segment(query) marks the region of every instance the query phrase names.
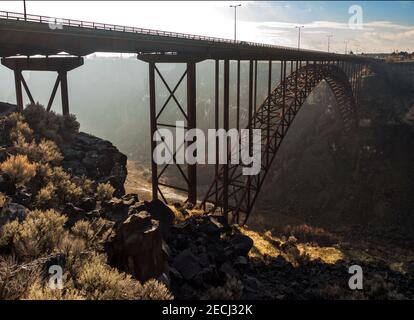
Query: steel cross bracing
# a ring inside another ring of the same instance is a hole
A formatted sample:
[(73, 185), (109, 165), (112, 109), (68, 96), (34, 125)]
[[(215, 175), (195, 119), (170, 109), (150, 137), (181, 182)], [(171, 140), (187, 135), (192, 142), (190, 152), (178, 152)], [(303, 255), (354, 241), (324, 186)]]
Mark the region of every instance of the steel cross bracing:
[[(206, 203), (213, 204), (212, 211), (219, 209), (226, 215), (230, 214), (235, 222), (244, 224), (247, 220), (259, 193), (260, 189), (274, 159), (280, 145), (296, 115), (305, 100), (315, 86), (325, 79), (335, 95), (343, 119), (345, 132), (351, 132), (356, 127), (356, 105), (355, 101), (358, 83), (357, 79), (362, 71), (363, 65), (352, 66), (336, 62), (327, 64), (314, 62), (312, 63), (306, 62), (304, 67), (301, 62), (289, 62), (295, 65), (295, 70), (287, 77), (286, 72), (287, 61), (281, 61), (281, 81), (253, 114), (246, 129), (260, 129), (262, 133), (261, 150), (262, 167), (259, 174), (254, 176), (244, 176), (242, 172), (243, 164), (223, 165), (210, 187), (202, 202), (202, 206), (206, 209)], [(271, 62), (269, 62), (269, 79), (271, 78)], [(240, 220), (240, 213), (244, 214), (244, 219)]]

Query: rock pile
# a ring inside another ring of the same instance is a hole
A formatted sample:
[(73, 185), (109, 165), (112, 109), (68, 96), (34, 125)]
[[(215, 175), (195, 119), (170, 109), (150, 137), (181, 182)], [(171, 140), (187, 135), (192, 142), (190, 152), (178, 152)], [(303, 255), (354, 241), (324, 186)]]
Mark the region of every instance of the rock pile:
[(224, 286), (229, 279), (242, 279), (244, 273), (249, 267), (249, 263), (247, 255), (253, 245), (253, 240), (244, 235), (236, 233), (235, 229), (227, 228), (220, 222), (220, 217), (210, 216), (202, 216), (198, 217), (191, 217), (183, 222), (176, 224), (171, 227), (170, 235), (167, 241), (169, 254), (169, 266), (172, 288), (177, 298), (188, 299), (200, 299), (209, 289), (217, 287)]

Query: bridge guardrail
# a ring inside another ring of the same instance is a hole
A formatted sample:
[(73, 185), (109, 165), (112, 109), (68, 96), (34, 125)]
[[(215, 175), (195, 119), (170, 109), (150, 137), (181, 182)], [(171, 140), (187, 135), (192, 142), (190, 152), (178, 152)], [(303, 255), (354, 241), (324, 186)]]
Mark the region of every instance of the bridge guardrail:
[[(143, 34), (178, 38), (212, 42), (215, 43), (224, 43), (242, 45), (260, 47), (272, 49), (280, 49), (294, 52), (301, 51), (299, 52), (322, 53), (326, 54), (328, 53), (315, 50), (303, 49), (298, 49), (289, 47), (251, 42), (214, 37), (189, 34), (185, 33), (174, 32), (143, 28), (125, 26), (110, 24), (78, 20), (62, 18), (57, 18), (53, 17), (19, 13), (16, 12), (0, 11), (0, 19), (32, 22), (48, 24), (52, 23), (58, 25), (73, 27), (85, 28), (101, 30)], [(340, 54), (331, 53), (331, 55), (338, 55)]]

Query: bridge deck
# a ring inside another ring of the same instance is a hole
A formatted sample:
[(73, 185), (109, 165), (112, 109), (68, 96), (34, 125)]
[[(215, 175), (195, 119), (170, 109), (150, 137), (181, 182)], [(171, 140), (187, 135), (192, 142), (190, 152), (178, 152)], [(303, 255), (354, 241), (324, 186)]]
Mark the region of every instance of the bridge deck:
[(39, 54), (44, 55), (51, 55), (63, 52), (73, 55), (82, 56), (96, 52), (151, 53), (177, 53), (181, 55), (209, 59), (271, 60), (333, 61), (337, 60), (358, 62), (367, 59), (360, 56), (338, 54), (278, 46), (187, 34), (99, 23), (32, 15), (27, 15), (25, 20), (24, 14), (0, 11), (0, 56), (29, 55)]

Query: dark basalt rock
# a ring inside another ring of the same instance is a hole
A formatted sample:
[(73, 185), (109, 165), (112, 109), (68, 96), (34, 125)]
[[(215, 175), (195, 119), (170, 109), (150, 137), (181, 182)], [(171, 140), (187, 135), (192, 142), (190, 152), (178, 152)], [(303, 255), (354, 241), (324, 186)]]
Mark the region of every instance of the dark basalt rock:
[(75, 205), (71, 203), (67, 203), (64, 208), (63, 212), (68, 218), (67, 222), (65, 223), (65, 227), (70, 228), (75, 225), (76, 222), (78, 221), (86, 218), (86, 214), (85, 210), (75, 206)]
[(248, 252), (249, 252), (253, 245), (253, 240), (249, 237), (241, 234), (237, 234), (231, 239), (231, 243), (233, 246), (238, 255), (243, 256), (247, 256)]
[(122, 223), (118, 227), (115, 238), (112, 244), (111, 260), (113, 264), (122, 270), (129, 273), (142, 282), (146, 281), (153, 278), (157, 279), (167, 270), (167, 263), (162, 244), (162, 238), (158, 221), (154, 220), (149, 213), (144, 211), (137, 214), (131, 215)]
[(8, 177), (9, 176), (2, 174), (4, 175), (0, 176), (0, 192), (1, 192), (7, 195), (14, 195), (16, 191), (16, 187), (14, 183), (12, 183)]
[(80, 201), (79, 206), (82, 209), (88, 212), (94, 210), (96, 206), (96, 199), (92, 197), (85, 197)]
[(58, 145), (64, 157), (62, 163), (62, 167), (73, 174), (81, 176), (83, 175), (99, 183), (104, 183), (109, 182), (115, 189), (114, 196), (120, 197), (125, 194), (124, 184), (127, 174), (126, 161), (127, 163), (127, 157), (108, 141), (99, 138), (92, 135), (81, 132), (76, 134), (70, 144), (64, 144)]
[(168, 238), (169, 232), (174, 220), (175, 215), (174, 215), (173, 211), (160, 200), (156, 199), (149, 202), (144, 202), (146, 209), (151, 215), (155, 219), (159, 221), (162, 234), (165, 240)]
[(30, 212), (31, 211), (24, 206), (20, 204), (7, 201), (7, 203), (5, 204), (0, 212), (0, 226), (4, 224), (9, 221), (17, 220), (21, 222), (22, 221), (23, 221)]
[(32, 200), (32, 196), (31, 194), (26, 192), (23, 190), (18, 190), (12, 197), (13, 202), (20, 204), (24, 206), (29, 206)]
[(189, 249), (183, 251), (177, 256), (175, 258), (172, 265), (182, 276), (183, 278), (187, 280), (191, 280), (192, 279), (202, 271), (202, 269), (197, 258), (196, 257)]

